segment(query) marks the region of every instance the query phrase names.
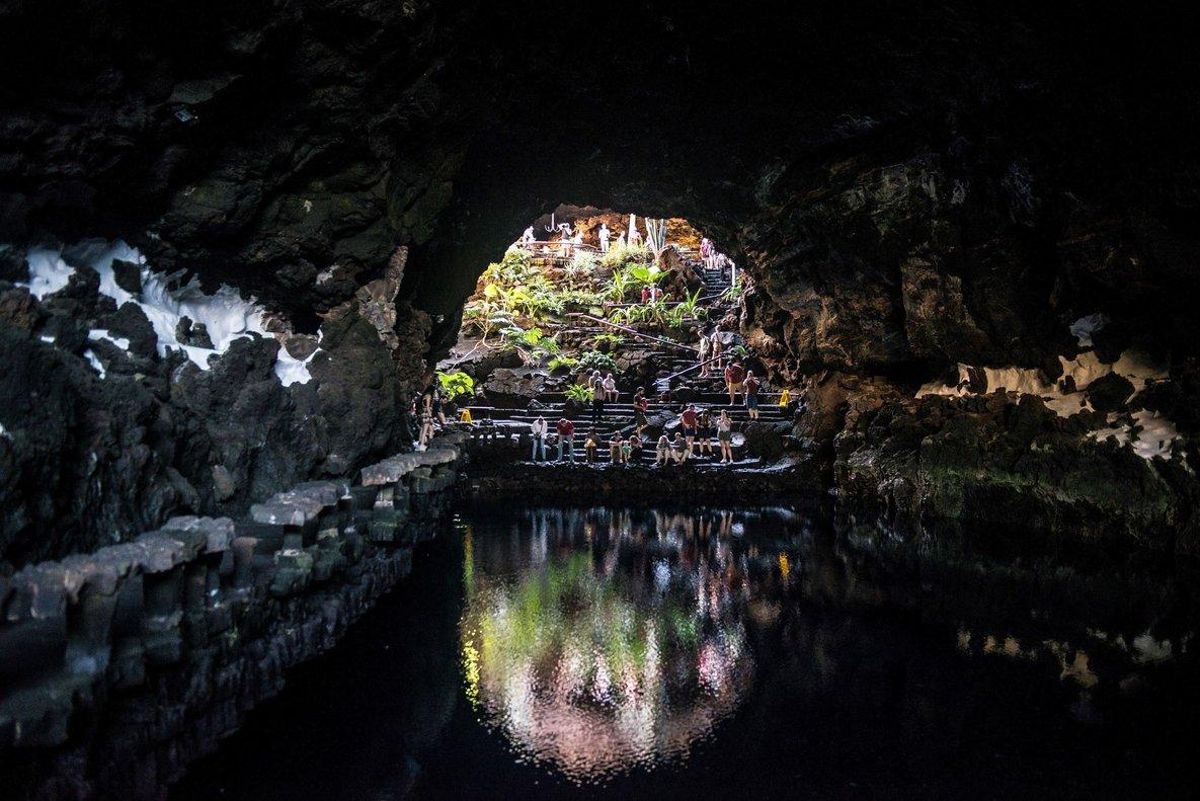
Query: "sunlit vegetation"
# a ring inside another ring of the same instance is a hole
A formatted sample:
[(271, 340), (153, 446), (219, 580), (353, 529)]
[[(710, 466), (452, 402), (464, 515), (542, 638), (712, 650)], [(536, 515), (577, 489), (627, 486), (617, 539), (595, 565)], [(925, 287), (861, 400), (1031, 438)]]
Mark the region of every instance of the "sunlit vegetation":
[[(588, 249), (576, 250), (568, 260), (558, 259), (558, 250), (510, 248), (499, 262), (489, 265), (478, 280), (475, 292), (464, 308), (462, 332), (492, 350), (517, 353), (523, 365), (576, 375), (584, 371), (618, 372), (616, 356), (636, 335), (617, 326), (651, 334), (687, 338), (689, 329), (708, 317), (699, 291), (680, 298), (664, 287), (672, 273), (661, 268), (664, 246), (660, 236), (649, 245), (640, 243), (630, 246), (618, 240), (603, 255)], [(572, 331), (597, 327), (603, 319), (615, 328), (580, 339), (569, 335)]]
[(438, 371), (437, 376), (439, 387), (444, 398), (448, 401), (454, 401), (461, 396), (474, 396), (475, 383), (471, 376), (462, 371), (448, 372)]

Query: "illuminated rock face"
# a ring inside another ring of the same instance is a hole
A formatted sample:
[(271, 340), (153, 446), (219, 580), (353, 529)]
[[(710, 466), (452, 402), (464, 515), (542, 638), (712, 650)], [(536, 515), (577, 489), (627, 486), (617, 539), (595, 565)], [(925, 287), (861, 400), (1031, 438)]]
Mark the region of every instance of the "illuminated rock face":
[[(577, 515), (536, 513), (532, 532), (512, 541), (470, 540), (464, 567), (467, 607), (461, 626), (463, 664), (469, 698), (490, 725), (503, 733), (516, 753), (557, 770), (576, 783), (600, 782), (635, 768), (649, 769), (684, 757), (736, 708), (753, 681), (754, 667), (744, 622), (748, 604), (740, 583), (746, 578), (733, 558), (728, 541), (707, 552), (675, 536), (670, 517), (658, 514), (653, 521), (627, 512), (589, 520)], [(513, 545), (530, 555), (515, 568), (509, 561)]]
[[(375, 426), (365, 408), (401, 407), (457, 336), (459, 314), (481, 268), (531, 220), (561, 201), (687, 217), (758, 280), (739, 324), (780, 381), (826, 376), (813, 390), (831, 400), (817, 427), (798, 431), (827, 475), (834, 475), (834, 437), (879, 388), (907, 397), (958, 364), (1003, 371), (1043, 368), (1052, 382), (1074, 353), (1073, 321), (1106, 318), (1095, 345), (1114, 356), (1131, 347), (1166, 356), (1170, 379), (1144, 417), (1104, 422), (1128, 451), (1151, 455), (1181, 434), (1179, 450), (1193, 454), (1200, 425), (1195, 209), (1199, 204), (1193, 136), (1200, 113), (1190, 94), (1192, 44), (1181, 26), (1136, 11), (1030, 4), (998, 13), (923, 0), (890, 14), (870, 2), (769, 2), (735, 13), (725, 3), (609, 4), (622, 35), (585, 13), (554, 19), (554, 34), (530, 43), (529, 20), (545, 17), (544, 3), (299, 1), (286, 4), (186, 1), (150, 18), (129, 4), (0, 3), (0, 74), (16, 76), (0, 99), (0, 246), (0, 281), (15, 283), (26, 253), (48, 242), (123, 237), (159, 270), (193, 269), (209, 293), (226, 284), (256, 298), (301, 336), (315, 337), (322, 314), (347, 352), (331, 366), (324, 358), (335, 342), (294, 341), (283, 359), (287, 399), (264, 381), (247, 404), (256, 411), (292, 406), (296, 413), (240, 438), (269, 441), (279, 467), (245, 476), (251, 457), (231, 444), (194, 448), (202, 424), (162, 427), (153, 399), (87, 387), (120, 340), (139, 341), (108, 326), (72, 367), (46, 355), (42, 336), (77, 345), (80, 334), (68, 319), (28, 337), (29, 299), (0, 293), (5, 374), (51, 388), (51, 402), (76, 420), (116, 422), (93, 435), (47, 426), (46, 458), (3, 462), (22, 487), (0, 487), (5, 504), (62, 475), (90, 476), (58, 494), (137, 495), (105, 524), (121, 533), (174, 512), (232, 513), (209, 499), (233, 492), (240, 505), (305, 477), (346, 473), (400, 444), (404, 420), (390, 411)], [(23, 541), (15, 561), (99, 544), (62, 503), (28, 511), (12, 525)], [(1194, 477), (1139, 465), (1114, 470), (1121, 481), (1161, 482), (1177, 507), (1193, 506)], [(61, 542), (39, 552), (28, 529), (69, 517)], [(103, 448), (95, 472), (89, 454), (96, 439), (136, 453), (121, 487), (114, 448)], [(313, 420), (355, 420), (355, 431), (340, 438)], [(921, 406), (960, 420), (960, 408), (933, 399)], [(198, 397), (199, 416), (239, 428)], [(1169, 521), (1196, 533), (1195, 516), (1184, 508)], [(392, 259), (400, 246), (412, 248), (400, 281)], [(276, 354), (241, 354), (253, 372)], [(912, 409), (888, 403), (888, 412), (913, 420)], [(10, 434), (23, 428), (12, 414), (0, 420)], [(1020, 467), (1021, 477), (1043, 487), (1044, 478)]]

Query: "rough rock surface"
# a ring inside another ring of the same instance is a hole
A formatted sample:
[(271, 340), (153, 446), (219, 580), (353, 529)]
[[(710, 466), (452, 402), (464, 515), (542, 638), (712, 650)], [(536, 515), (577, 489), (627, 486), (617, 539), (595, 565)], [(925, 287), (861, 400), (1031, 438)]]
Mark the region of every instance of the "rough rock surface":
[[(0, 2), (0, 72), (22, 77), (0, 91), (0, 243), (0, 276), (20, 278), (19, 252), (41, 240), (124, 235), (162, 269), (193, 269), (207, 288), (226, 282), (257, 296), (298, 334), (315, 335), (324, 314), (329, 329), (311, 365), (314, 381), (277, 392), (264, 383), (262, 345), (243, 350), (221, 374), (246, 386), (208, 387), (193, 375), (183, 417), (162, 411), (180, 393), (170, 369), (150, 370), (144, 341), (127, 357), (99, 344), (94, 352), (124, 389), (96, 388), (83, 360), (47, 353), (41, 331), (76, 358), (87, 340), (86, 320), (107, 314), (82, 273), (46, 310), (44, 328), (31, 335), (29, 301), (5, 295), (5, 368), (18, 368), (0, 417), (13, 438), (1, 443), (10, 539), (66, 515), (55, 547), (88, 544), (84, 509), (119, 508), (86, 518), (117, 521), (208, 505), (217, 465), (248, 495), (270, 494), (284, 475), (343, 474), (397, 431), (398, 411), (456, 337), (461, 305), (480, 272), (529, 220), (564, 200), (690, 219), (757, 279), (740, 318), (744, 335), (766, 360), (776, 383), (811, 384), (819, 423), (797, 434), (833, 478), (833, 437), (888, 387), (885, 406), (905, 415), (939, 402), (900, 402), (956, 364), (1043, 369), (1051, 380), (1076, 345), (1069, 326), (1087, 315), (1109, 319), (1095, 346), (1110, 355), (1136, 345), (1169, 361), (1174, 419), (1184, 436), (1196, 439), (1199, 243), (1193, 224), (1198, 195), (1192, 41), (1168, 16), (1077, 2), (960, 7), (940, 2), (765, 2), (731, 13), (727, 2), (615, 3), (605, 15), (630, 24), (598, 25), (590, 14), (556, 19), (555, 34), (530, 47), (528, 22), (545, 12), (538, 4), (400, 2), (182, 3), (165, 15), (146, 15), (133, 5)], [(266, 420), (242, 421), (221, 407), (223, 393)], [(43, 43), (49, 29), (64, 58), (48, 58)], [(34, 499), (45, 485), (56, 487), (55, 501)], [(130, 501), (87, 500), (126, 491)], [(133, 460), (124, 478), (112, 465)]]

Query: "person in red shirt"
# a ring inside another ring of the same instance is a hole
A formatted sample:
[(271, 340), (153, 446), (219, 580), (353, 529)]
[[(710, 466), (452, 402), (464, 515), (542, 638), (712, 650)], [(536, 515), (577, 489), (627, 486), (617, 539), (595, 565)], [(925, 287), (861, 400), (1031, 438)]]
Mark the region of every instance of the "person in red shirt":
[(761, 385), (757, 378), (756, 379), (752, 371), (747, 371), (743, 386), (746, 407), (751, 420), (755, 420), (759, 419), (758, 399), (757, 395)]
[(564, 453), (570, 462), (574, 464), (574, 451), (573, 447), (574, 443), (575, 427), (574, 422), (562, 416), (556, 425), (556, 430), (558, 437), (557, 453), (558, 461), (563, 461)]
[(742, 391), (746, 373), (739, 361), (735, 360), (724, 370), (724, 375), (730, 399), (730, 407), (735, 405), (738, 392)]
[(641, 303), (644, 305), (650, 303), (651, 297), (651, 290), (648, 285), (642, 287), (641, 294)]
[(687, 449), (690, 455), (693, 448), (698, 424), (698, 414), (693, 403), (687, 407), (682, 413), (680, 417), (682, 430), (685, 438)]

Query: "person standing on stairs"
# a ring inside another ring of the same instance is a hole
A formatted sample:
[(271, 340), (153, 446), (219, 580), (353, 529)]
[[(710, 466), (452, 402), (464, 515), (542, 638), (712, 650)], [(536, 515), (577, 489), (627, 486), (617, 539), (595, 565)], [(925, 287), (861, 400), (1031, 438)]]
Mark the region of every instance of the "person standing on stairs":
[(634, 396), (633, 403), (635, 434), (639, 436), (648, 424), (647, 412), (649, 404), (645, 396), (645, 392), (644, 388), (639, 387)]
[(720, 336), (721, 333), (719, 327), (715, 327), (710, 338), (710, 360), (712, 363), (712, 369), (721, 370), (722, 366), (722, 342)]
[(629, 439), (622, 439), (621, 444), (621, 452), (622, 464), (627, 467), (631, 463), (631, 459), (633, 455), (633, 450), (632, 439), (637, 436), (635, 434)]
[(716, 425), (722, 465), (726, 463), (733, 464), (732, 441), (732, 422), (726, 410), (722, 409), (717, 419)]
[(694, 404), (687, 406), (680, 416), (681, 426), (689, 455), (692, 451), (697, 431), (698, 415)]
[(547, 422), (543, 417), (539, 416), (531, 425), (532, 431), (532, 446), (531, 461), (546, 461), (545, 440), (548, 428)]
[(574, 462), (574, 444), (575, 426), (573, 422), (565, 417), (561, 417), (556, 426), (556, 432), (558, 436), (558, 461), (562, 462), (565, 454), (568, 460), (573, 464)]
[(418, 450), (422, 451), (426, 450), (428, 444), (434, 436), (434, 418), (432, 396), (428, 394), (423, 396), (422, 403), (421, 422), (418, 445)]
[(712, 438), (714, 433), (712, 416), (710, 410), (706, 408), (699, 414), (698, 423), (697, 436), (699, 444), (699, 455), (703, 456), (706, 452), (711, 459), (713, 455)]
[(604, 409), (604, 403), (606, 399), (606, 394), (603, 387), (603, 379), (599, 370), (594, 370), (588, 380), (587, 385), (592, 394), (592, 414), (591, 421), (594, 426), (599, 424), (602, 420)]
[(724, 377), (728, 392), (730, 401), (729, 406), (735, 406), (737, 394), (743, 390), (743, 385), (746, 375), (745, 371), (740, 362), (736, 359), (724, 370)]
[(755, 420), (759, 419), (759, 408), (758, 394), (761, 384), (751, 371), (747, 371), (743, 385), (745, 403), (750, 419)]
[(698, 352), (698, 361), (700, 368), (699, 376), (704, 379), (710, 375), (709, 357), (711, 349), (711, 340), (707, 332), (702, 331), (700, 337)]

